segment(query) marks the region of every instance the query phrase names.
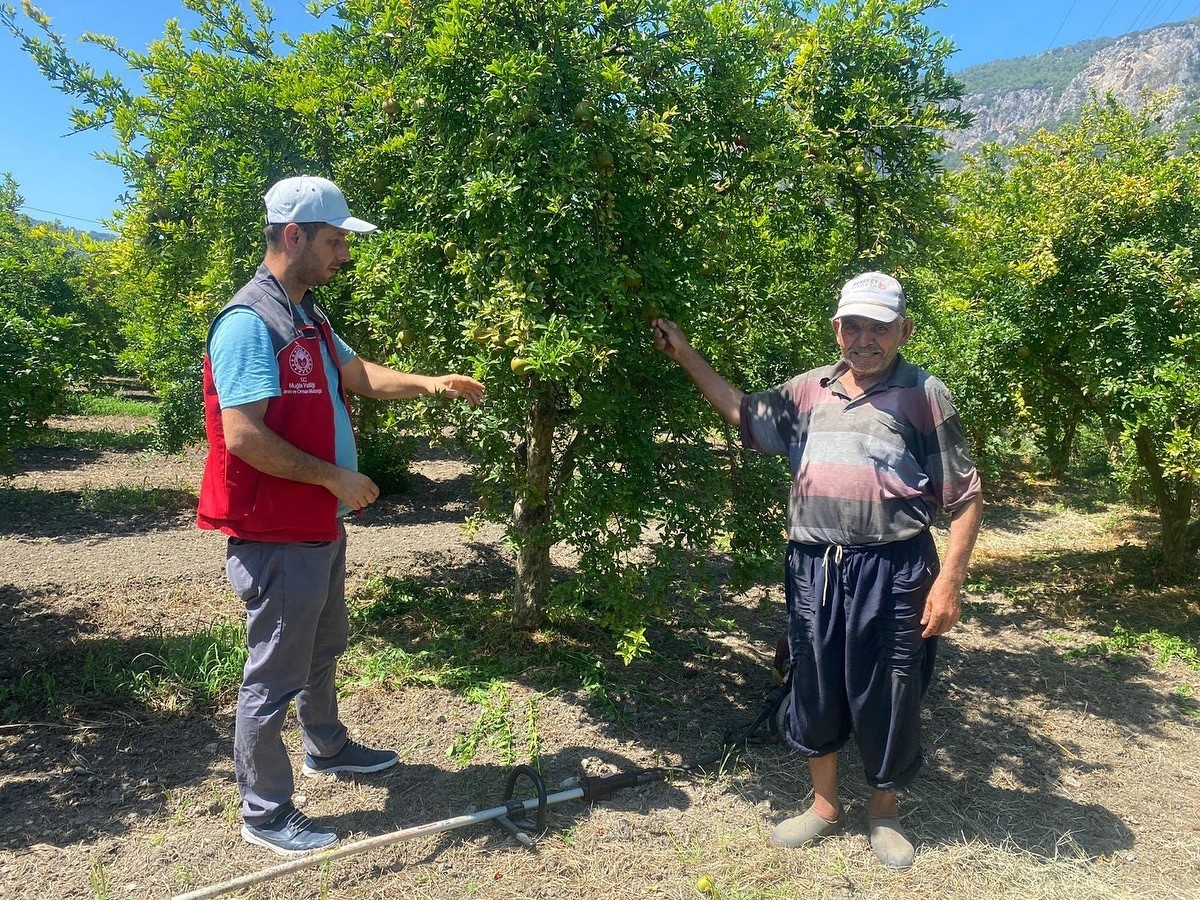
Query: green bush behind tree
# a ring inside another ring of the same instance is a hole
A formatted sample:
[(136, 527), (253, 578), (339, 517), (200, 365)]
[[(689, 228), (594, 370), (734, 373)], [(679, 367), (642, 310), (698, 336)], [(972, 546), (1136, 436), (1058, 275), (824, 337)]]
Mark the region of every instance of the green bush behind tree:
[(31, 220), (19, 212), (23, 200), (11, 175), (4, 175), (0, 185), (0, 466), (9, 462), (11, 450), (55, 413), (67, 410), (67, 388), (110, 372), (119, 338), (115, 315), (105, 299), (96, 269), (96, 258), (101, 249), (91, 238)]
[(1077, 123), (1034, 135), (1026, 144), (1009, 148), (990, 145), (948, 184), (958, 201), (956, 231), (964, 259), (957, 298), (966, 330), (985, 335), (991, 363), (983, 368), (996, 398), (996, 419), (1005, 414), (1033, 429), (1056, 474), (1063, 473), (1082, 423), (1097, 423), (1126, 472), (1145, 486), (1160, 516), (1162, 565), (1175, 570), (1193, 561), (1200, 541), (1195, 484), (1200, 476), (1200, 391), (1195, 380), (1200, 350), (1200, 139), (1184, 136), (1184, 126), (1159, 127), (1161, 99), (1133, 112), (1110, 100), (1088, 105)]

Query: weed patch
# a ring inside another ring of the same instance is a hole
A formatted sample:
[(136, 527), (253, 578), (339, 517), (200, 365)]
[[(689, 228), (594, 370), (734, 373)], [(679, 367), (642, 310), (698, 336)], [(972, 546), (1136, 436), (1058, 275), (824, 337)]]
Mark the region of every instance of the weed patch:
[(1066, 655), (1072, 657), (1104, 656), (1127, 658), (1149, 651), (1159, 669), (1164, 669), (1173, 661), (1178, 661), (1192, 669), (1200, 669), (1200, 657), (1195, 636), (1183, 636), (1154, 629), (1138, 632), (1115, 625), (1112, 634), (1083, 647), (1068, 651)]
[[(460, 765), (467, 765), (474, 759), (480, 747), (487, 746), (496, 750), (503, 764), (510, 766), (521, 760), (540, 770), (540, 744), (537, 727), (538, 703), (535, 696), (515, 708), (507, 685), (501, 681), (492, 684), (468, 691), (467, 699), (484, 707), (471, 730), (465, 733), (459, 733), (446, 751), (447, 758)], [(518, 729), (514, 720), (519, 717), (524, 742), (518, 747)]]
[(151, 418), (156, 414), (158, 404), (154, 401), (124, 397), (112, 394), (87, 392), (73, 396), (70, 403), (70, 411), (75, 414), (90, 416), (119, 416)]
[(1197, 701), (1194, 688), (1190, 685), (1177, 685), (1170, 695), (1171, 702), (1183, 713), (1193, 717), (1200, 717), (1200, 705)]
[(473, 760), (481, 745), (491, 746), (499, 752), (501, 761), (508, 766), (515, 762), (513, 731), (509, 718), (511, 700), (507, 686), (501, 682), (494, 682), (484, 689), (477, 688), (467, 692), (467, 698), (471, 701), (482, 705), (483, 709), (471, 731), (465, 734), (459, 734), (447, 751), (447, 757), (460, 765), (465, 765)]
[(78, 508), (81, 512), (105, 515), (126, 515), (134, 513), (159, 513), (172, 512), (192, 506), (195, 498), (190, 492), (166, 488), (138, 488), (118, 487), (99, 490), (85, 487), (78, 493)]
[(21, 448), (64, 448), (74, 450), (108, 451), (129, 453), (148, 451), (154, 446), (154, 433), (148, 429), (129, 431), (95, 429), (73, 430), (46, 425), (33, 431), (21, 444)]
[(554, 635), (520, 632), (509, 624), (509, 604), (506, 595), (463, 598), (445, 588), (410, 578), (379, 576), (370, 578), (351, 606), (352, 646), (343, 661), (344, 677), (355, 682), (380, 685), (431, 684), (471, 696), (496, 684), (519, 677), (530, 679), (541, 686), (580, 689), (604, 706), (611, 678), (600, 659), (602, 647), (611, 648), (611, 635), (598, 626), (574, 620), (556, 622)]
[(179, 714), (201, 705), (211, 706), (238, 688), (246, 655), (241, 627), (231, 623), (215, 623), (194, 634), (179, 636), (158, 635), (139, 641), (133, 649), (121, 642), (88, 642), (67, 647), (46, 657), (14, 679), (0, 683), (0, 719), (8, 723), (24, 715), (77, 713), (80, 708), (140, 706), (162, 713)]

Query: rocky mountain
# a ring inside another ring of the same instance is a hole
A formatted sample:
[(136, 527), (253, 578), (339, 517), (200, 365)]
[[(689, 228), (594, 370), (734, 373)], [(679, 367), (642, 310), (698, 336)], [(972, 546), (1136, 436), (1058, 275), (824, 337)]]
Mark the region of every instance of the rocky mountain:
[(1077, 44), (1033, 56), (970, 67), (957, 75), (965, 86), (964, 103), (976, 115), (973, 127), (947, 136), (951, 146), (945, 160), (951, 167), (978, 144), (989, 141), (1014, 142), (1042, 127), (1053, 127), (1076, 117), (1081, 107), (1093, 97), (1102, 98), (1109, 93), (1123, 104), (1137, 106), (1147, 93), (1179, 88), (1179, 94), (1165, 114), (1177, 119), (1191, 112), (1200, 98), (1200, 18), (1123, 35)]

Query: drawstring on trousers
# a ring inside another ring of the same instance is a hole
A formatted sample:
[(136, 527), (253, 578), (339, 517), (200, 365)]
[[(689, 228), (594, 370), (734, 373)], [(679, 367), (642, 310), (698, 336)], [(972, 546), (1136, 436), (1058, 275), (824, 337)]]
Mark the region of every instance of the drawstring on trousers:
[(829, 589), (830, 581), (829, 560), (832, 553), (835, 568), (840, 565), (843, 559), (844, 546), (830, 543), (825, 549), (822, 561), (822, 566), (824, 574), (824, 581), (822, 589), (822, 606), (826, 605)]

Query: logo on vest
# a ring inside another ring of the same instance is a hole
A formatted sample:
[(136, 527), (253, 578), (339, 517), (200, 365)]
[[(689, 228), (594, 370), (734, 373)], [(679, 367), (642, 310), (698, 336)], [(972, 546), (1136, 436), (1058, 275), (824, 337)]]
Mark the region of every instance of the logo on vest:
[(302, 345), (297, 345), (292, 350), (289, 357), (289, 363), (293, 371), (300, 377), (305, 377), (312, 373), (314, 366), (314, 361), (312, 356)]

